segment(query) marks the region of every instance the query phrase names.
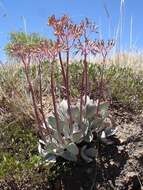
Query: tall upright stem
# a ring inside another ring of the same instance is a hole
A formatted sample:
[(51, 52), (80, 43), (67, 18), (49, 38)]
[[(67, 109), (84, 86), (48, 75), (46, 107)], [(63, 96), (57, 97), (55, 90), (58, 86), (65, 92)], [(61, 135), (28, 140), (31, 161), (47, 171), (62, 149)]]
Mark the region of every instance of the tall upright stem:
[(70, 120), (70, 131), (72, 131), (72, 125), (73, 119), (72, 121), (71, 107), (70, 95), (69, 82), (69, 49), (67, 50), (66, 59), (66, 64), (67, 62), (66, 69), (66, 89), (67, 99), (68, 105), (68, 109)]
[(59, 53), (59, 58), (62, 71), (63, 81), (63, 83), (66, 90), (66, 76), (64, 67), (62, 58), (61, 53), (60, 51)]
[(39, 78), (39, 88), (40, 102), (40, 111), (43, 119), (44, 125), (45, 123), (46, 130), (49, 136), (51, 141), (52, 141), (52, 140), (49, 128), (47, 123), (46, 120), (43, 108), (42, 92), (42, 78), (41, 71), (42, 73), (41, 68), (41, 64), (40, 61), (38, 66), (39, 66), (38, 72)]
[(85, 52), (84, 57), (84, 64), (85, 72), (84, 73), (85, 77), (84, 75), (85, 81), (85, 87), (84, 91), (85, 97), (85, 103), (86, 105), (87, 98), (88, 84), (88, 72), (87, 59), (87, 55)]
[(103, 55), (102, 53), (103, 61), (102, 62), (101, 75), (100, 83), (99, 88), (100, 86), (99, 92), (99, 96), (97, 108), (96, 114), (98, 117), (99, 108), (101, 101), (101, 99), (103, 95), (103, 80), (104, 72), (104, 68), (106, 60), (106, 55)]
[(43, 105), (42, 96), (42, 82), (41, 69), (41, 65), (39, 62), (38, 69), (39, 83), (39, 94), (40, 98), (39, 96), (40, 101), (40, 105), (41, 109), (43, 109)]
[(56, 120), (56, 125), (59, 137), (61, 142), (63, 143), (63, 141), (60, 130), (60, 125), (58, 113), (57, 109), (56, 100), (54, 89), (55, 89), (54, 78), (54, 64), (52, 61), (51, 66), (51, 91), (53, 104), (54, 108), (54, 112)]
[(35, 114), (35, 118), (39, 129), (39, 131), (42, 137), (44, 138), (43, 135), (41, 127), (42, 124), (41, 121), (38, 110), (36, 102), (36, 100), (33, 88), (29, 75), (29, 71), (28, 66), (29, 68), (29, 61), (27, 64), (23, 57), (21, 57), (22, 59), (22, 61), (24, 65), (25, 73), (26, 77), (29, 87), (29, 89), (31, 93), (33, 105)]
[(82, 77), (81, 86), (80, 99), (80, 127), (82, 127), (82, 121), (83, 113), (82, 115), (83, 107), (83, 102), (84, 88), (84, 82), (85, 76), (84, 78), (85, 74), (85, 68), (83, 65), (83, 70)]

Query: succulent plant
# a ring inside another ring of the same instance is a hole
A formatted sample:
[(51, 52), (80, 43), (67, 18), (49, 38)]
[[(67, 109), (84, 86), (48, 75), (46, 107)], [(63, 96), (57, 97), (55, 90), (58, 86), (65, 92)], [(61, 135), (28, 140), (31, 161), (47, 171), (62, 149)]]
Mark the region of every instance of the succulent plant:
[[(106, 98), (103, 91), (106, 91), (104, 79), (104, 72), (106, 60), (108, 53), (114, 45), (113, 40), (106, 43), (102, 40), (97, 41), (93, 39), (93, 34), (97, 34), (97, 28), (95, 24), (87, 19), (87, 18), (76, 25), (66, 14), (59, 19), (53, 15), (49, 19), (48, 25), (52, 27), (56, 38), (55, 41), (43, 39), (37, 41), (33, 43), (20, 43), (14, 40), (14, 43), (10, 43), (8, 48), (11, 56), (20, 59), (24, 67), (24, 70), (29, 90), (32, 100), (37, 130), (40, 136), (44, 141), (40, 140), (38, 148), (41, 155), (42, 155), (49, 161), (54, 160), (59, 156), (71, 161), (76, 161), (81, 158), (87, 162), (92, 161), (96, 156), (97, 149), (95, 145), (97, 140), (105, 144), (112, 144), (110, 136), (114, 135), (116, 131), (112, 126), (112, 123), (108, 114), (108, 102), (100, 102)], [(102, 58), (102, 69), (100, 69), (99, 93), (98, 100), (95, 101), (87, 96), (90, 92), (90, 85), (88, 67), (88, 59), (91, 54), (94, 56), (99, 53)], [(83, 69), (81, 74), (80, 94), (80, 99), (74, 104), (71, 102), (72, 96), (70, 84), (70, 67), (71, 55), (80, 54)], [(54, 113), (50, 114), (47, 119), (44, 110), (42, 83), (42, 66), (43, 62), (48, 62), (48, 67), (50, 67), (50, 90), (52, 98), (53, 108)], [(36, 62), (38, 69), (38, 98), (31, 79), (30, 68), (31, 64)], [(57, 106), (57, 95), (56, 90), (58, 86), (63, 85), (64, 92), (62, 97), (66, 97), (67, 100), (63, 99)], [(62, 84), (55, 80), (55, 75), (57, 59), (59, 59), (59, 64), (62, 77)]]
[[(96, 156), (97, 150), (95, 146), (88, 148), (87, 144), (91, 143), (93, 141), (94, 133), (96, 133), (98, 138), (105, 144), (111, 144), (112, 142), (109, 137), (115, 134), (116, 130), (112, 127), (112, 123), (108, 115), (108, 102), (100, 102), (98, 117), (96, 114), (98, 102), (91, 99), (87, 95), (87, 100), (86, 104), (84, 104), (82, 112), (82, 122), (80, 125), (80, 104), (78, 100), (76, 104), (71, 105), (72, 122), (72, 126), (70, 126), (70, 121), (68, 107), (67, 100), (63, 99), (59, 105), (57, 106), (60, 123), (60, 132), (56, 128), (56, 119), (53, 113), (48, 117), (47, 122), (49, 127), (52, 132), (51, 135), (51, 139), (49, 138), (46, 139), (46, 142), (39, 140), (39, 152), (49, 161), (57, 160), (56, 159), (57, 156), (63, 157), (65, 159), (71, 161), (77, 161), (79, 157), (87, 162), (91, 162)], [(81, 147), (80, 145), (82, 141), (85, 144)], [(61, 136), (63, 141), (59, 138)], [(84, 101), (84, 96), (83, 99)]]

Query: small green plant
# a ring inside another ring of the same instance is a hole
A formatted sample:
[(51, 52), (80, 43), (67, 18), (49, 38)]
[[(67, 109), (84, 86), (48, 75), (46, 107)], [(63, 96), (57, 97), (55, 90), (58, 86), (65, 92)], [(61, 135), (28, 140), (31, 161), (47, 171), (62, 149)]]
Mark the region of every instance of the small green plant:
[(32, 129), (22, 127), (20, 123), (19, 124), (12, 122), (14, 123), (6, 124), (6, 123), (1, 125), (0, 128), (0, 155), (0, 178), (4, 176), (4, 177), (10, 175), (18, 175), (20, 174), (22, 170), (29, 170), (37, 164), (38, 164), (38, 157), (41, 158), (38, 154), (37, 147), (37, 138)]

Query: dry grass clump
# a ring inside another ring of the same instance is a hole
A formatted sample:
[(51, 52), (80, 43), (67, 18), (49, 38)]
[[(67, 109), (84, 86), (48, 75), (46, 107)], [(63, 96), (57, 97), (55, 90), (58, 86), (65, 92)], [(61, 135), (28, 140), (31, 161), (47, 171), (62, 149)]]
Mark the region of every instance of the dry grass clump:
[(28, 90), (26, 86), (25, 79), (22, 68), (20, 64), (3, 64), (5, 65), (1, 65), (0, 70), (0, 122), (7, 122), (18, 121), (25, 122), (30, 119), (31, 120), (33, 120), (33, 113), (31, 105), (31, 99)]
[(129, 67), (133, 69), (134, 71), (139, 72), (143, 70), (143, 53), (140, 51), (136, 51), (132, 52), (127, 52), (116, 54), (113, 55), (111, 59), (111, 62), (115, 64), (119, 64), (120, 66)]
[[(34, 121), (34, 114), (32, 108), (32, 102), (27, 84), (22, 66), (18, 63), (10, 63), (6, 64), (0, 65), (0, 123), (5, 122), (21, 121), (23, 124), (30, 121)], [(142, 85), (143, 61), (143, 57), (142, 53), (126, 53), (118, 55), (112, 56), (109, 61), (108, 70), (106, 74), (108, 79), (112, 84), (112, 95), (116, 96), (120, 94), (120, 100), (125, 97), (123, 94), (125, 88), (131, 88), (125, 91), (132, 91), (131, 96), (137, 96), (139, 89), (142, 89)], [(49, 63), (43, 63), (42, 78), (43, 98), (44, 108), (47, 115), (51, 107), (51, 102), (52, 102), (50, 94), (49, 85), (49, 73), (47, 65)], [(34, 64), (31, 68), (32, 83), (34, 87), (38, 99), (38, 91), (37, 87), (38, 81), (38, 67)], [(74, 74), (76, 69), (76, 65), (71, 68), (71, 75), (74, 81), (76, 77)], [(59, 75), (59, 70), (57, 67), (57, 71), (55, 75), (56, 79), (60, 82), (62, 80)], [(96, 75), (98, 71), (97, 72), (97, 68), (95, 73), (91, 71), (91, 75)], [(128, 87), (127, 81), (131, 83)], [(128, 103), (129, 97), (130, 96), (126, 97)], [(77, 83), (73, 81), (73, 84), (77, 85)], [(129, 74), (130, 70), (131, 72), (130, 77)], [(77, 91), (72, 94), (78, 93)], [(114, 69), (112, 68), (114, 64)], [(116, 73), (115, 71), (116, 68)], [(137, 83), (138, 80), (138, 85)]]

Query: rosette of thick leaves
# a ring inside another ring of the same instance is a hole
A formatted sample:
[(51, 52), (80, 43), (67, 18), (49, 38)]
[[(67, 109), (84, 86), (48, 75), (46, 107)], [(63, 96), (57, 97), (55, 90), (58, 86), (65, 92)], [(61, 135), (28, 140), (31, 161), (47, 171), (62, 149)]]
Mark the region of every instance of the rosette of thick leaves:
[[(39, 142), (39, 152), (48, 160), (54, 159), (58, 156), (60, 156), (67, 160), (73, 161), (77, 161), (80, 155), (84, 160), (88, 162), (93, 160), (93, 156), (96, 152), (95, 147), (89, 150), (86, 146), (79, 149), (78, 143), (84, 142), (91, 143), (93, 140), (93, 132), (97, 134), (103, 143), (107, 144), (111, 144), (109, 137), (115, 134), (115, 130), (112, 125), (112, 123), (108, 116), (108, 102), (101, 102), (98, 108), (98, 117), (96, 113), (97, 111), (98, 102), (91, 99), (87, 96), (86, 104), (84, 103), (85, 97), (83, 97), (82, 121), (80, 123), (80, 100), (78, 100), (76, 104), (72, 104), (71, 107), (72, 125), (70, 125), (70, 119), (67, 100), (63, 99), (58, 105), (57, 107), (59, 119), (59, 130), (57, 130), (56, 121), (54, 114), (50, 115), (47, 120), (48, 126), (52, 131), (51, 138), (47, 137), (46, 142)], [(88, 155), (91, 153), (91, 157)], [(61, 138), (58, 137), (62, 137), (62, 142)]]

